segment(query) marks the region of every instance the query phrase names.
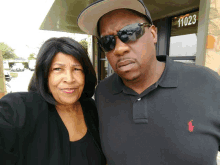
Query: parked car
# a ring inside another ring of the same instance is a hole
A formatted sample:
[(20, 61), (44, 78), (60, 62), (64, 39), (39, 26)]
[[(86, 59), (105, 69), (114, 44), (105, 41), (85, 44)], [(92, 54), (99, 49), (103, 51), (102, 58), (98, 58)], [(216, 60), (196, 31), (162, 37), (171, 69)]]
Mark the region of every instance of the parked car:
[(6, 79), (5, 84), (7, 93), (12, 93), (12, 90), (10, 85), (9, 82), (12, 78), (9, 71), (5, 70), (4, 69), (5, 81)]
[(37, 60), (30, 60), (28, 64), (30, 70), (33, 71), (35, 69), (36, 61)]
[(9, 71), (5, 70), (4, 71), (5, 79), (6, 81), (10, 81), (12, 78)]
[(12, 90), (10, 85), (9, 82), (6, 81), (5, 86), (6, 84), (6, 89), (7, 93), (12, 93)]
[(11, 71), (24, 71), (24, 65), (21, 63), (16, 63), (12, 66)]

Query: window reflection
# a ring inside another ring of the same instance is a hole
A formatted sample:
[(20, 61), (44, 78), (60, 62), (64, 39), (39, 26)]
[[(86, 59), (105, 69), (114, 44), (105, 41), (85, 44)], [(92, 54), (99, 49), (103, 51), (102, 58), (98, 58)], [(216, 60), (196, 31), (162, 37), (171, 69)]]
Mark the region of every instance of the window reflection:
[(170, 38), (170, 48), (169, 55), (172, 56), (194, 56), (196, 55), (197, 47), (197, 34), (193, 33), (195, 34), (190, 34), (184, 35), (174, 36)]
[(178, 16), (172, 18), (171, 33), (170, 41), (170, 45), (169, 56), (176, 56), (180, 57), (185, 56), (194, 56), (196, 55), (197, 47), (197, 38), (198, 18), (198, 11), (194, 12), (193, 12)]

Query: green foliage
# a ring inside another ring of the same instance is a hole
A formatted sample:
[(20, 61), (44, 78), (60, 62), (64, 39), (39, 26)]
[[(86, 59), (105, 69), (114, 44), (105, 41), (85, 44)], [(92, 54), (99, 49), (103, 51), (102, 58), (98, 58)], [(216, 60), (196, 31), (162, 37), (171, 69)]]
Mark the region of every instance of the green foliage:
[(13, 59), (17, 58), (17, 56), (14, 52), (14, 49), (13, 49), (9, 46), (6, 44), (2, 42), (1, 44), (0, 42), (0, 49), (2, 52), (3, 59)]
[(79, 41), (79, 42), (87, 51), (88, 47), (88, 42), (84, 40)]
[(35, 59), (35, 54), (33, 53), (31, 53), (28, 58), (28, 60), (35, 60), (36, 58)]

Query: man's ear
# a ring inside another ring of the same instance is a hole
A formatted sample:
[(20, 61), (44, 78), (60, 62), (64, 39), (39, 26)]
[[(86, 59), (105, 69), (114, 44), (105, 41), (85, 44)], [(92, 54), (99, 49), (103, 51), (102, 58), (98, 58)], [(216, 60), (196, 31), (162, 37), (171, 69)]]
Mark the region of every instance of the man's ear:
[(153, 37), (154, 44), (158, 43), (157, 42), (157, 29), (153, 24), (150, 28), (151, 33)]

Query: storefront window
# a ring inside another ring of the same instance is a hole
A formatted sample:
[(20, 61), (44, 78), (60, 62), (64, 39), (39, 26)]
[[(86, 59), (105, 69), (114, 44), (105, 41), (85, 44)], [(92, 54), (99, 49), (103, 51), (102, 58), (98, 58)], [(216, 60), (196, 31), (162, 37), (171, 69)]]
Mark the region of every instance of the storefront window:
[(107, 77), (108, 65), (108, 61), (106, 59), (102, 59), (101, 62), (101, 80)]
[(105, 58), (106, 59), (101, 59), (101, 80), (102, 80), (107, 77), (114, 73), (114, 72), (107, 59)]
[(174, 36), (170, 38), (170, 56), (194, 56), (196, 55), (197, 43), (197, 36), (194, 32), (193, 34), (188, 34), (184, 35)]
[(184, 15), (177, 16), (172, 18), (171, 35), (170, 39), (170, 43), (169, 56), (181, 57), (186, 56), (196, 56), (197, 44), (197, 38), (198, 18), (198, 11), (190, 13), (188, 13)]
[(107, 77), (114, 73), (114, 72), (109, 63), (106, 57), (104, 52), (101, 52), (101, 58), (99, 59), (100, 61), (100, 71), (99, 69), (100, 75), (100, 80), (102, 80)]

